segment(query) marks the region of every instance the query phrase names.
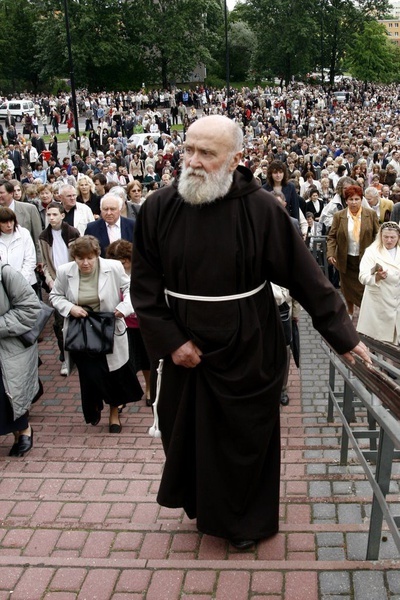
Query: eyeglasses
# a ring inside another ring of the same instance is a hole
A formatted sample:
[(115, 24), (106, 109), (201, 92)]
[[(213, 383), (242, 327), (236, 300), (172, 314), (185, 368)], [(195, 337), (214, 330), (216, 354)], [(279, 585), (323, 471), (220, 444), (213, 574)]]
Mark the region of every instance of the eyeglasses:
[(381, 226), (381, 230), (388, 229), (392, 229), (398, 231), (396, 232), (400, 232), (400, 225), (395, 222), (390, 221), (383, 223)]

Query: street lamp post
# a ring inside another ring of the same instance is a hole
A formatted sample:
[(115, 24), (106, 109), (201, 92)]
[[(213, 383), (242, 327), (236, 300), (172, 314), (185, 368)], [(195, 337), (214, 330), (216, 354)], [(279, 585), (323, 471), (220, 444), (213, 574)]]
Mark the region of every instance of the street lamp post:
[(227, 111), (229, 115), (230, 93), (230, 63), (229, 54), (228, 31), (228, 19), (227, 2), (228, 1), (224, 0), (224, 8), (225, 30), (225, 39), (226, 61), (226, 76), (227, 98)]
[(75, 87), (74, 70), (72, 54), (71, 42), (69, 21), (68, 6), (68, 0), (64, 0), (64, 7), (66, 28), (67, 44), (69, 60), (70, 72), (70, 81), (74, 118), (75, 132), (76, 134), (77, 148), (80, 149), (80, 138), (78, 116)]

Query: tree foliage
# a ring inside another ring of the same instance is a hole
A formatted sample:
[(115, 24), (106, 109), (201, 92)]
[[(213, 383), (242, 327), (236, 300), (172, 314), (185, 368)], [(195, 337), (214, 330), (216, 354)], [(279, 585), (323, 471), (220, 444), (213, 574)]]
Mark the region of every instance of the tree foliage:
[(349, 70), (354, 77), (365, 82), (388, 83), (399, 79), (400, 71), (400, 52), (399, 48), (390, 42), (386, 33), (385, 27), (373, 20), (365, 23), (362, 31), (354, 36), (353, 43), (349, 49), (347, 55), (346, 60)]
[[(224, 13), (225, 0), (0, 0), (0, 87), (1, 91), (50, 90), (55, 80), (69, 80), (71, 76), (68, 54), (65, 18), (65, 2), (68, 6), (75, 81), (77, 86), (94, 90), (138, 89), (142, 84), (167, 86), (177, 82), (193, 80), (192, 74), (200, 64), (205, 64), (209, 73), (222, 80), (226, 78), (226, 58)], [(388, 0), (254, 0), (247, 0), (236, 6), (228, 16), (230, 71), (233, 82), (249, 78), (280, 77), (287, 83), (294, 77), (302, 77), (307, 73), (329, 69), (331, 81), (346, 63), (356, 75), (375, 80), (388, 81), (397, 77), (398, 51), (382, 43), (382, 33), (376, 29), (376, 18), (388, 12)], [(369, 57), (360, 65), (357, 56)], [(393, 69), (387, 67), (391, 60)]]

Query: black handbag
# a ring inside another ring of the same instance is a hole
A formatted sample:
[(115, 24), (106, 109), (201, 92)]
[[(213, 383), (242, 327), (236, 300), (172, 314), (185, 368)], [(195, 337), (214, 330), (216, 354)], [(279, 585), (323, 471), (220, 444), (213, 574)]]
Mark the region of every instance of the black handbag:
[(64, 346), (66, 351), (75, 352), (86, 352), (94, 354), (109, 354), (113, 353), (115, 325), (116, 318), (113, 312), (96, 312), (86, 307), (84, 307), (88, 314), (88, 317), (76, 317), (70, 316)]

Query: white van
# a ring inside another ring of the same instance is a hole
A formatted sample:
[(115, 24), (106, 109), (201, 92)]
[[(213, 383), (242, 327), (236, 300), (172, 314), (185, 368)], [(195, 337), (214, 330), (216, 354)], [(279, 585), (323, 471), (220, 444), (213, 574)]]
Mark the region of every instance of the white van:
[(12, 100), (3, 102), (0, 106), (0, 119), (5, 119), (7, 116), (7, 111), (10, 110), (10, 116), (13, 116), (17, 122), (20, 122), (24, 116), (27, 112), (31, 117), (35, 114), (35, 110), (34, 103), (30, 100), (26, 99), (18, 100)]

